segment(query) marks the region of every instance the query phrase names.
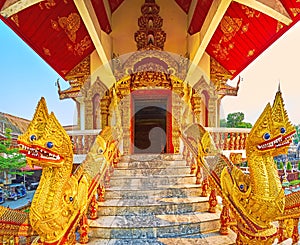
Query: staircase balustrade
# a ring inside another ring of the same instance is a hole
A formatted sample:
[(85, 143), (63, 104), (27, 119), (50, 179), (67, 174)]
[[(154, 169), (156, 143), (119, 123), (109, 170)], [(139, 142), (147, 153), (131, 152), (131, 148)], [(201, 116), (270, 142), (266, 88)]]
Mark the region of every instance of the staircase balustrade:
[(67, 131), (67, 132), (71, 139), (73, 144), (74, 154), (87, 154), (95, 139), (101, 130), (77, 130), (75, 131)]
[[(193, 135), (195, 138), (191, 139), (181, 133), (180, 132), (181, 139), (183, 143), (184, 147), (184, 152), (183, 156), (186, 158), (187, 162), (190, 158), (194, 158), (196, 161), (197, 171), (193, 171), (197, 178), (196, 179), (197, 183), (200, 183), (202, 179), (202, 191), (201, 196), (205, 197), (209, 195), (209, 207), (207, 211), (211, 213), (216, 213), (216, 207), (218, 203), (217, 198), (217, 193), (221, 191), (217, 183), (211, 178), (210, 173), (208, 167), (204, 162), (203, 156), (199, 155), (198, 149), (200, 142), (195, 142), (195, 139), (200, 140), (197, 135)], [(214, 129), (212, 138), (219, 140), (217, 144), (221, 147), (225, 145), (221, 142), (224, 135), (233, 135), (235, 134), (225, 131), (225, 132), (219, 129), (217, 130)], [(227, 222), (224, 222), (225, 217), (222, 217), (221, 222), (222, 232), (219, 233), (223, 235), (228, 234), (227, 229)], [(203, 175), (201, 180), (199, 175), (202, 171)], [(236, 140), (235, 140), (231, 142), (236, 142)], [(208, 192), (210, 189), (210, 193)]]
[[(207, 127), (206, 130), (210, 133), (215, 144), (218, 149), (223, 150), (245, 150), (245, 143), (248, 135), (251, 129), (245, 128), (217, 128)], [(85, 130), (67, 131), (71, 138), (74, 145), (74, 154), (87, 154), (96, 137), (101, 130)]]
[(245, 146), (246, 140), (251, 129), (249, 128), (214, 128), (212, 127), (208, 128), (207, 126), (206, 130), (210, 133), (215, 144), (217, 148), (217, 149), (224, 150), (244, 150)]

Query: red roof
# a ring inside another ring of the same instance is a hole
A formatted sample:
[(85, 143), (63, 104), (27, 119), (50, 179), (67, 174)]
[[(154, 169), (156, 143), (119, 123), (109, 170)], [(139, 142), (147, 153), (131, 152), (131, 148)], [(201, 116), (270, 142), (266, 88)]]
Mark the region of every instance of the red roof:
[[(234, 77), (240, 73), (244, 69), (256, 58), (263, 52), (284, 33), (296, 23), (300, 20), (300, 0), (278, 0), (276, 4), (280, 6), (280, 9), (286, 16), (291, 18), (292, 23), (288, 26), (254, 9), (233, 1), (230, 5), (207, 47), (206, 52), (225, 68)], [(192, 20), (189, 27), (189, 33), (194, 34), (200, 31), (209, 9), (212, 3), (212, 0), (207, 0), (201, 1), (199, 0), (196, 7)]]
[(58, 73), (63, 77), (95, 49), (89, 35), (73, 1), (58, 1), (53, 5), (48, 2), (44, 1), (27, 8), (8, 18), (4, 18), (0, 14), (0, 18), (15, 32), (38, 54)]
[[(59, 0), (61, 1), (43, 1), (37, 4), (31, 6), (7, 18), (0, 15), (0, 18), (14, 31), (52, 67), (56, 71), (63, 77), (92, 52), (95, 48), (73, 1)], [(292, 23), (288, 26), (258, 11), (234, 1), (230, 5), (216, 30), (207, 47), (206, 52), (226, 69), (233, 77), (237, 75), (286, 31), (299, 21), (300, 17), (300, 0), (277, 0), (275, 6), (279, 12), (292, 20)], [(187, 32), (192, 35), (200, 31), (212, 5), (213, 0), (197, 0), (194, 12), (188, 13), (194, 10), (191, 7), (192, 0), (174, 0), (186, 14), (193, 14)], [(108, 0), (109, 6), (105, 6), (105, 0), (90, 0), (93, 6), (100, 25), (103, 31), (109, 34), (112, 30), (109, 20), (108, 12), (114, 13), (117, 9), (126, 0)], [(5, 6), (14, 2), (8, 0), (6, 1), (0, 1), (0, 9), (8, 6)], [(264, 4), (271, 4), (266, 0), (256, 0)]]

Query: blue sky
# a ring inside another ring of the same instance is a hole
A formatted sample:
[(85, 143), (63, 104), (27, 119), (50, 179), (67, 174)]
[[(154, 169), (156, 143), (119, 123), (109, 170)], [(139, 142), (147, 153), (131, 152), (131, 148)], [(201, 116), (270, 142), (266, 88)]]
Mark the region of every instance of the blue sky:
[[(71, 99), (59, 100), (55, 82), (60, 76), (47, 64), (0, 20), (0, 51), (1, 55), (0, 64), (0, 69), (1, 73), (0, 80), (0, 111), (28, 119), (32, 119), (37, 103), (42, 95), (45, 97), (47, 102), (49, 111), (53, 111), (59, 120), (64, 125), (74, 124), (76, 120), (75, 102)], [(227, 114), (240, 111), (245, 113), (245, 121), (253, 123), (255, 122), (268, 102), (272, 103), (280, 80), (281, 88), (287, 111), (293, 124), (300, 124), (300, 115), (299, 111), (300, 105), (300, 64), (299, 60), (300, 54), (300, 23), (298, 23), (270, 47), (240, 74), (243, 79), (237, 97), (226, 96), (222, 101), (221, 108), (221, 117), (226, 118)], [(69, 85), (60, 78), (62, 89), (67, 88)], [(231, 82), (234, 86), (237, 80)]]
[(13, 32), (0, 20), (0, 52), (1, 56), (0, 63), (0, 111), (31, 120), (38, 102), (41, 97), (45, 97), (49, 111), (53, 111), (60, 122), (64, 125), (70, 125), (74, 123), (75, 113), (75, 103), (72, 99), (60, 100), (56, 89), (55, 82), (59, 77), (63, 88), (68, 87), (68, 84), (46, 63)]

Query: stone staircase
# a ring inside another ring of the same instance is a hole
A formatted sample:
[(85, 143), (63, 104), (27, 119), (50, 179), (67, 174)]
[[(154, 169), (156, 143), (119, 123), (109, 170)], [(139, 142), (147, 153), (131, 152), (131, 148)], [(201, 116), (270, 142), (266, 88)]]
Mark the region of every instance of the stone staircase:
[(194, 176), (190, 175), (190, 168), (186, 164), (181, 155), (165, 154), (160, 155), (150, 154), (141, 154), (123, 157), (115, 170), (110, 182), (110, 188), (106, 189), (105, 202), (99, 202), (98, 219), (89, 221), (90, 228), (89, 233), (90, 240), (89, 244), (109, 245), (114, 244), (204, 244), (234, 244), (236, 234), (232, 233), (228, 236), (221, 236), (218, 232), (220, 226), (219, 213), (214, 214), (206, 212), (208, 209), (208, 197), (200, 197), (201, 189), (200, 185), (194, 184), (196, 180)]

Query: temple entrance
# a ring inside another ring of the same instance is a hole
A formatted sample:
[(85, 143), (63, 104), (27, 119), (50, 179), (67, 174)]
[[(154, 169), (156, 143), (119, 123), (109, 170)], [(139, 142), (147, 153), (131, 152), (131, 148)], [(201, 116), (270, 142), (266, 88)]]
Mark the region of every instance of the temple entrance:
[(151, 99), (134, 99), (134, 124), (133, 122), (134, 129), (134, 133), (133, 138), (134, 142), (133, 153), (166, 153), (168, 149), (167, 148), (167, 98), (161, 99)]

